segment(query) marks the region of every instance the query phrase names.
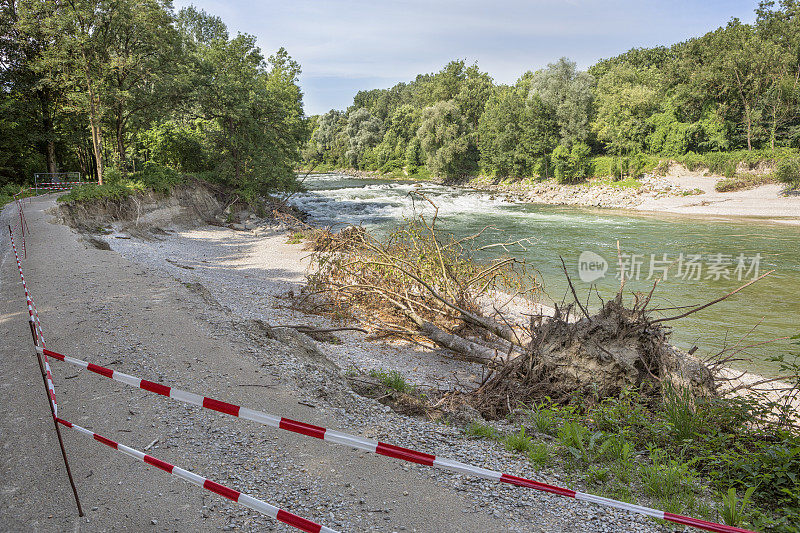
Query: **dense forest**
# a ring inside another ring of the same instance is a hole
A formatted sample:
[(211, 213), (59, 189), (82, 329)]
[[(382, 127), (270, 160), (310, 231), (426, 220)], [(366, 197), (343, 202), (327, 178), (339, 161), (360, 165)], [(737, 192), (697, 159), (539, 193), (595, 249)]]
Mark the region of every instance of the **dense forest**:
[(4, 0), (0, 6), (0, 85), (0, 186), (28, 182), (35, 172), (73, 171), (111, 183), (137, 178), (158, 177), (166, 173), (191, 173), (231, 186), (246, 196), (295, 184), (294, 173), (307, 132), (297, 80), (301, 67), (282, 49), (266, 59), (250, 34), (231, 36), (221, 19), (190, 7), (175, 13), (169, 0)]
[(800, 141), (800, 4), (799, 0), (761, 1), (752, 26), (733, 19), (727, 25), (705, 35), (669, 47), (637, 48), (579, 71), (573, 61), (563, 58), (540, 70), (526, 72), (512, 85), (495, 84), (489, 74), (463, 61), (452, 61), (436, 74), (418, 75), (414, 81), (389, 88), (358, 92), (347, 111), (334, 110), (311, 118), (313, 134), (303, 153), (307, 166), (360, 169), (455, 178), (482, 173), (499, 177), (554, 177), (563, 182), (579, 181), (593, 174), (621, 176), (635, 173), (656, 156), (715, 160), (713, 155), (742, 151), (732, 157), (716, 157), (732, 167), (719, 169), (727, 174), (735, 172), (737, 159), (772, 158), (795, 154)]

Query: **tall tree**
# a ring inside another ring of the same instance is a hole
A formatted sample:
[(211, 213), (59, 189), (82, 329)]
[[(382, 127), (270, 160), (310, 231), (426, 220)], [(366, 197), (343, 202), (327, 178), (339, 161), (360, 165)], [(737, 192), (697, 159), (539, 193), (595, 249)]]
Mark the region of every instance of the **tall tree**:
[(348, 117), (346, 130), (349, 141), (349, 148), (346, 155), (351, 166), (358, 168), (362, 168), (365, 156), (368, 150), (378, 144), (381, 139), (381, 122), (377, 117), (373, 117), (367, 109), (362, 107), (352, 112)]
[(426, 155), (428, 169), (436, 175), (449, 179), (462, 177), (477, 169), (478, 159), (478, 152), (475, 140), (475, 135), (466, 118), (453, 100), (448, 100), (437, 104), (424, 110), (422, 122), (418, 134), (420, 138), (422, 148)]
[(658, 74), (654, 69), (639, 70), (625, 65), (615, 65), (598, 81), (596, 96), (597, 115), (593, 127), (599, 139), (605, 142), (608, 150), (614, 154), (627, 154), (641, 151), (650, 128), (647, 119), (659, 109)]
[(181, 96), (188, 92), (184, 78), (178, 75), (184, 64), (180, 35), (173, 25), (173, 16), (169, 4), (161, 0), (117, 0), (113, 7), (116, 13), (107, 41), (107, 53), (110, 66), (105, 72), (106, 76), (103, 82), (105, 97), (109, 104), (108, 117), (113, 135), (118, 165), (123, 172), (127, 171), (128, 128), (133, 121), (146, 128), (155, 116), (163, 116)]
[(595, 82), (593, 76), (586, 72), (579, 72), (575, 63), (562, 56), (558, 62), (550, 64), (544, 69), (534, 73), (530, 82), (531, 91), (540, 98), (543, 103), (551, 108), (555, 114), (559, 127), (561, 142), (568, 146), (578, 142), (584, 142), (588, 139), (590, 132), (590, 122), (593, 100), (593, 89)]

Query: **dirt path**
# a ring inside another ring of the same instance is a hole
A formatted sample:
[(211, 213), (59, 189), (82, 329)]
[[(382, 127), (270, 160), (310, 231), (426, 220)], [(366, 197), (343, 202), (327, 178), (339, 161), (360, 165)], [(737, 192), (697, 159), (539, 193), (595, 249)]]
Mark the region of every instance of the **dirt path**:
[[(265, 411), (559, 484), (554, 473), (535, 473), (530, 465), (494, 444), (464, 439), (460, 430), (386, 412), (384, 406), (350, 392), (340, 371), (276, 341), (261, 337), (251, 322), (209, 299), (207, 294), (128, 260), (116, 253), (87, 246), (81, 237), (44, 212), (54, 205), (53, 196), (36, 198), (25, 210), (30, 226), (25, 274), (40, 314), (48, 348), (163, 383)], [(128, 387), (58, 362), (52, 362), (61, 416), (137, 449), (159, 439), (148, 453), (342, 531), (650, 531), (658, 528), (643, 519), (569, 500), (390, 460), (195, 408)], [(0, 240), (0, 448), (0, 531), (203, 531), (240, 529), (248, 531), (294, 531), (267, 518), (108, 449), (66, 429), (63, 434), (87, 517), (78, 521), (60, 457), (29, 336), (23, 295), (6, 233)], [(14, 211), (10, 205), (0, 215), (2, 228), (8, 224)]]

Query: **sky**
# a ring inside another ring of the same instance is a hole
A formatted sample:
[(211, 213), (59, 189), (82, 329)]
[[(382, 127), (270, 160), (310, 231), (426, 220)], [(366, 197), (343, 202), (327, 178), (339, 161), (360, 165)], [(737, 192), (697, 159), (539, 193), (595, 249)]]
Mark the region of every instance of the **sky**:
[(301, 83), (306, 114), (311, 115), (347, 107), (358, 90), (390, 87), (401, 81), (411, 81), (420, 73), (436, 72), (452, 59), (465, 59), (469, 65), (475, 62), (498, 83), (512, 83), (524, 72), (541, 68), (563, 56), (575, 61), (584, 70), (600, 59), (615, 56), (632, 48), (672, 44), (714, 30), (736, 16), (744, 22), (754, 22), (757, 0), (480, 0), (342, 0), (338, 1), (308, 0), (261, 1), (257, 0), (175, 0), (175, 9), (192, 5), (223, 18), (232, 36), (239, 32), (255, 35), (264, 54), (269, 55), (282, 46), (302, 67)]

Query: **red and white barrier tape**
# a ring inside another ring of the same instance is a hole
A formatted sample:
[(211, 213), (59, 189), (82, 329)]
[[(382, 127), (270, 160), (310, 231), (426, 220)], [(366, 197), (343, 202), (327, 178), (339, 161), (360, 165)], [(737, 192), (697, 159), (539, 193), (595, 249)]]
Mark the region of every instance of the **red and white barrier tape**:
[(272, 518), (308, 533), (337, 533), (336, 531), (281, 509), (263, 501), (215, 482), (129, 447), (116, 442), (75, 424), (56, 417), (57, 422), (67, 427), (75, 430), (124, 454), (144, 462), (191, 483), (229, 499), (244, 506), (265, 514)]
[(44, 182), (36, 184), (36, 187), (46, 186), (53, 185), (70, 185), (91, 184), (95, 184), (98, 182), (88, 181), (72, 181), (70, 182)]
[(57, 360), (63, 361), (125, 384), (187, 403), (277, 428), (397, 459), (524, 487), (607, 506), (672, 522), (720, 533), (754, 533), (749, 530), (706, 521), (568, 489), (471, 465), (394, 445), (375, 441), (243, 407), (160, 384), (54, 352), (48, 349), (40, 349), (42, 353)]
[[(33, 326), (37, 339), (37, 349), (41, 351), (44, 346), (44, 341), (39, 320), (34, 304), (27, 287), (18, 253), (14, 241), (13, 232), (11, 232), (10, 237), (13, 251), (26, 297), (29, 315), (29, 320)], [(43, 356), (48, 390), (54, 413), (57, 415), (57, 405), (51, 371), (47, 355)]]

